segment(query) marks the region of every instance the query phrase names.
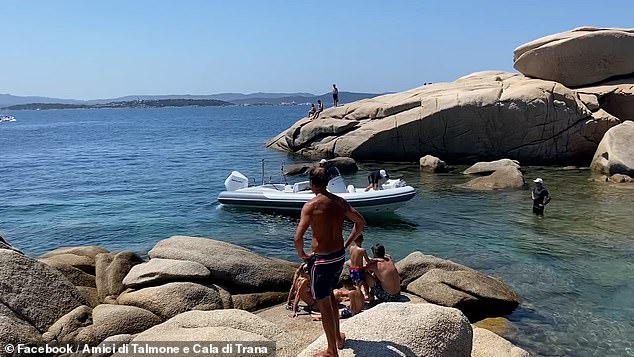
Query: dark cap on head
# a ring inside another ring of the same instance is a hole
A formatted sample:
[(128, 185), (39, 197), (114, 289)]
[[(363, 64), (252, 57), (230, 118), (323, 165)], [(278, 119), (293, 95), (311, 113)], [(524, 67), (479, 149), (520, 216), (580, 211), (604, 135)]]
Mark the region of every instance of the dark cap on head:
[(384, 258), (385, 256), (385, 249), (383, 245), (379, 243), (377, 243), (372, 247), (372, 251), (375, 256), (379, 258)]

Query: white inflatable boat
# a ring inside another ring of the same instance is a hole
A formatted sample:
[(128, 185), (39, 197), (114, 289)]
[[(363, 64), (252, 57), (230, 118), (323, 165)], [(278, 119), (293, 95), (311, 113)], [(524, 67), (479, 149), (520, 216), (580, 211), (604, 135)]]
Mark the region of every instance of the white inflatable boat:
[[(310, 190), (309, 181), (305, 181), (292, 184), (266, 184), (248, 187), (248, 178), (236, 170), (225, 180), (226, 191), (221, 192), (217, 198), (220, 203), (229, 207), (242, 207), (246, 208), (297, 211), (301, 210), (304, 204), (316, 195)], [(353, 185), (346, 186), (342, 176), (338, 175), (330, 179), (327, 187), (328, 191), (346, 199), (355, 209), (362, 213), (369, 213), (393, 211), (415, 196), (416, 192), (414, 188), (406, 185), (405, 181), (398, 179), (392, 179), (383, 184), (380, 190), (365, 191), (365, 187), (356, 189)]]

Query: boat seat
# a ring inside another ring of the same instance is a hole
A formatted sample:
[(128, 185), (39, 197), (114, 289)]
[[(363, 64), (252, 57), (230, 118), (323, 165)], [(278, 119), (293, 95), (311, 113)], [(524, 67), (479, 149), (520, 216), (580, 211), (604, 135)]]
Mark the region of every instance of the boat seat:
[(310, 189), (310, 185), (309, 181), (302, 181), (304, 182), (299, 182), (294, 184), (293, 187), (293, 192), (296, 193)]
[(348, 193), (355, 193), (356, 191), (356, 189), (354, 185), (348, 185), (347, 188)]

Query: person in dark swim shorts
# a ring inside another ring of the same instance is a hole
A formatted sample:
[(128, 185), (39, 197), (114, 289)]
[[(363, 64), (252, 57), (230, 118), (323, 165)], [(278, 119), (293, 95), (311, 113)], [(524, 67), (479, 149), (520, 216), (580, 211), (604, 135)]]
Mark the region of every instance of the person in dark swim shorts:
[(310, 280), (311, 292), (314, 299), (318, 301), (330, 295), (332, 291), (336, 288), (342, 271), (345, 260), (345, 250), (340, 250), (340, 251), (326, 255), (314, 254), (307, 260), (308, 267), (310, 274)]

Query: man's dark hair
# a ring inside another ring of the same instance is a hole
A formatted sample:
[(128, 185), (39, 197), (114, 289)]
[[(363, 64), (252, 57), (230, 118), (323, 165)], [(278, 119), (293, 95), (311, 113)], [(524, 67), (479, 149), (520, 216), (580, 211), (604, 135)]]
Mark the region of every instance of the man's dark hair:
[(379, 243), (377, 243), (372, 247), (372, 251), (375, 256), (376, 257), (380, 258), (384, 258), (385, 256), (385, 250), (384, 246)]
[(363, 234), (360, 234), (355, 240), (355, 242), (363, 242), (364, 239)]
[(318, 168), (313, 168), (309, 173), (309, 179), (311, 183), (315, 186), (319, 188), (326, 188), (327, 186), (328, 180), (326, 170), (322, 167)]

